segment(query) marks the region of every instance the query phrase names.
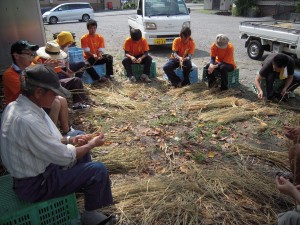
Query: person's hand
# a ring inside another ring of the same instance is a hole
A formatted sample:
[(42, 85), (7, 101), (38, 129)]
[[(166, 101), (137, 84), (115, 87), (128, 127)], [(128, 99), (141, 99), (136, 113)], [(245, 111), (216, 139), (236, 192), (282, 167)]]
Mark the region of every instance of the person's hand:
[(131, 58), (132, 63), (137, 63), (137, 59), (133, 56)]
[(92, 146), (92, 148), (100, 146), (104, 144), (105, 140), (104, 134), (102, 133), (100, 133), (100, 134), (92, 138), (89, 142), (89, 144), (93, 145)]
[(48, 59), (43, 63), (54, 68), (57, 67), (61, 66), (61, 62), (60, 61), (55, 59), (49, 59), (51, 58)]
[(140, 59), (139, 57), (136, 61), (136, 63), (140, 64), (142, 61), (141, 57)]
[(98, 53), (97, 58), (97, 60), (99, 60), (103, 59), (103, 55), (100, 53)]
[(283, 88), (280, 94), (282, 95), (280, 96), (284, 96), (286, 94), (287, 90), (286, 88)]
[(281, 193), (285, 194), (294, 198), (296, 198), (297, 194), (298, 196), (299, 194), (300, 185), (294, 186), (290, 181), (286, 179), (282, 176), (276, 176), (276, 181), (275, 179), (276, 185), (278, 189)]
[(214, 70), (216, 67), (215, 65), (211, 64), (210, 64), (207, 71), (208, 71), (208, 74), (212, 74)]
[(259, 91), (258, 92), (258, 98), (261, 99), (263, 98), (263, 91), (261, 90)]
[(87, 144), (90, 139), (91, 141), (92, 136), (90, 135), (78, 135), (74, 137), (71, 137), (70, 140), (70, 144), (74, 145), (75, 146), (81, 146)]
[(294, 141), (297, 141), (297, 138), (299, 142), (300, 140), (299, 141), (300, 137), (300, 126), (294, 127), (285, 126), (284, 129), (284, 133), (286, 137)]

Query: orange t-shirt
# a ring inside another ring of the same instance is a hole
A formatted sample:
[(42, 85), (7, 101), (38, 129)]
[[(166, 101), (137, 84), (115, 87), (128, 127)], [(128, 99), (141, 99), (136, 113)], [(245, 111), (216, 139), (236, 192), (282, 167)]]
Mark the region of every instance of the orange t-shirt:
[[(44, 64), (47, 59), (41, 58), (40, 56), (36, 56), (31, 64), (31, 65), (40, 64)], [(55, 67), (54, 69), (56, 73), (60, 73), (62, 70), (62, 68), (60, 67)]]
[(217, 47), (216, 44), (217, 43), (213, 43), (211, 47), (210, 56), (212, 57), (216, 57), (216, 62), (220, 63), (221, 62), (222, 62), (233, 65), (234, 67), (234, 69), (236, 69), (236, 65), (234, 59), (234, 48), (232, 44), (230, 43), (229, 42), (227, 48), (223, 49)]
[(189, 54), (193, 55), (195, 50), (195, 44), (192, 38), (191, 38), (185, 43), (183, 43), (181, 38), (179, 37), (177, 38), (175, 38), (172, 45), (172, 51), (178, 52), (177, 54), (181, 57), (185, 55), (185, 56)]
[(21, 91), (21, 87), (20, 74), (14, 70), (12, 66), (11, 66), (4, 72), (2, 77), (3, 81), (4, 97), (5, 103), (8, 104), (13, 101), (16, 100), (19, 95)]
[[(93, 36), (89, 35), (90, 34), (86, 34), (82, 36), (81, 41), (81, 48), (86, 49), (84, 48), (89, 48), (91, 53), (93, 54), (97, 54), (100, 47), (101, 48), (105, 48), (105, 44), (104, 37), (98, 34), (97, 34)], [(84, 53), (84, 57), (87, 58), (89, 57)]]
[(145, 53), (147, 51), (149, 51), (149, 46), (146, 39), (143, 37), (138, 41), (133, 41), (129, 36), (125, 41), (123, 47), (124, 51), (127, 51), (130, 55), (135, 56), (141, 55)]

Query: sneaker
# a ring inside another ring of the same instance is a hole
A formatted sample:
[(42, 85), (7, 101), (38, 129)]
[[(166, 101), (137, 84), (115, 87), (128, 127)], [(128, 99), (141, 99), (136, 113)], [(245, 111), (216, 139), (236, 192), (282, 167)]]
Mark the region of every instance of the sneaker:
[(144, 74), (142, 74), (141, 77), (141, 79), (147, 83), (150, 83), (151, 81), (151, 79), (149, 79), (148, 75)]
[(136, 83), (136, 78), (134, 76), (130, 76), (132, 77), (129, 77), (129, 80), (134, 83), (135, 81)]
[(90, 105), (85, 104), (81, 103), (75, 103), (72, 108), (73, 110), (77, 110), (86, 109), (90, 108)]
[(292, 91), (288, 93), (288, 97), (291, 98), (295, 98), (296, 97), (294, 92)]

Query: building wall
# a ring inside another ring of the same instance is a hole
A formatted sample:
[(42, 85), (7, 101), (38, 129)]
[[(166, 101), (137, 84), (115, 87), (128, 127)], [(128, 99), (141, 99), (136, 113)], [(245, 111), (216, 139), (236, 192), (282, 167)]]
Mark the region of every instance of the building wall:
[(63, 3), (76, 2), (89, 2), (95, 10), (102, 10), (107, 9), (108, 4), (106, 3), (108, 2), (112, 2), (113, 8), (114, 9), (121, 9), (121, 1), (119, 0), (39, 0), (41, 8), (42, 7), (53, 7)]
[[(232, 0), (219, 0), (220, 2), (220, 6), (219, 4), (218, 10), (229, 10), (232, 4)], [(212, 10), (213, 8), (213, 6), (216, 0), (204, 0), (204, 9), (208, 10)]]

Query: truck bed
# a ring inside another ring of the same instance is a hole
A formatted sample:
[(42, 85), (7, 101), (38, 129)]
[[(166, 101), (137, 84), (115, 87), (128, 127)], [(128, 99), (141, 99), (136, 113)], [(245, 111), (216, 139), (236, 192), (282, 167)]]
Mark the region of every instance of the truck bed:
[(241, 22), (239, 28), (241, 35), (248, 36), (253, 36), (269, 40), (276, 41), (288, 44), (296, 45), (298, 42), (299, 37), (300, 33), (300, 24), (298, 23), (294, 23), (286, 21), (277, 21), (273, 20), (271, 21), (247, 21)]

